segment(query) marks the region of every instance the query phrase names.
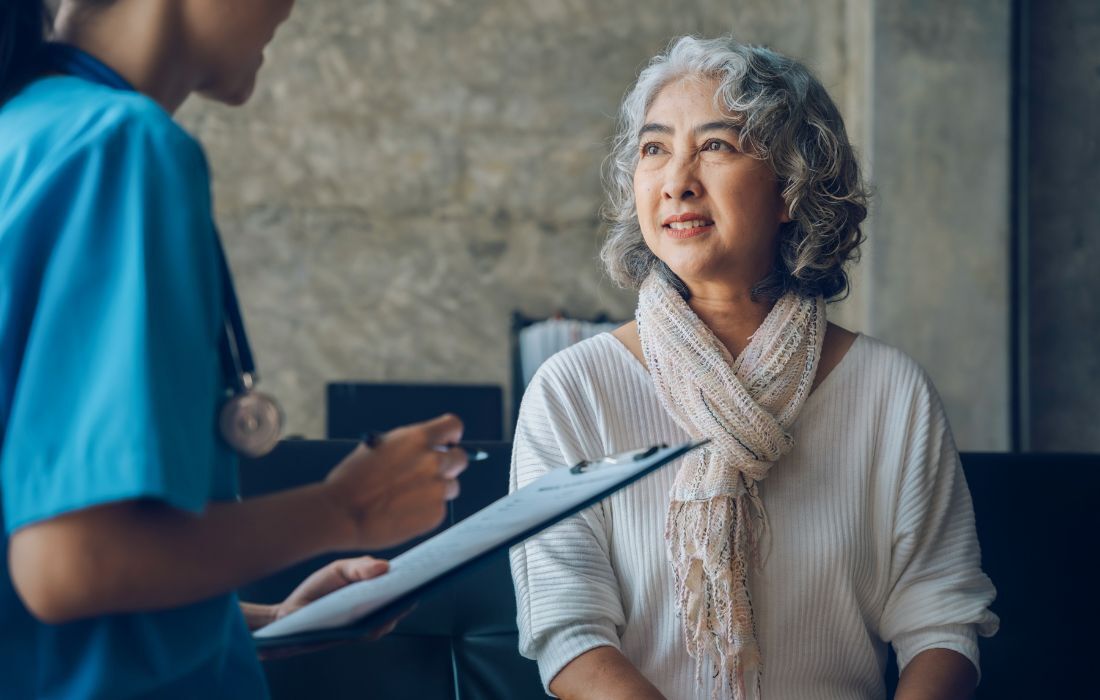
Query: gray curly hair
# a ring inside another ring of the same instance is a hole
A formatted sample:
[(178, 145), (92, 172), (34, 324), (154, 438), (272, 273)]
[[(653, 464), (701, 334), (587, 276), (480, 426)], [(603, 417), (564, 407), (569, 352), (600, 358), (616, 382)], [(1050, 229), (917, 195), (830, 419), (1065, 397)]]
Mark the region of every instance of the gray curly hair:
[(632, 179), (639, 159), (639, 133), (647, 111), (662, 88), (677, 78), (694, 76), (718, 78), (715, 103), (729, 113), (739, 128), (740, 149), (768, 163), (777, 175), (792, 221), (781, 226), (774, 272), (753, 288), (753, 296), (777, 299), (790, 290), (804, 296), (824, 296), (827, 300), (846, 297), (849, 285), (845, 264), (858, 259), (858, 248), (864, 238), (859, 226), (867, 214), (868, 194), (839, 112), (822, 85), (805, 66), (766, 48), (741, 44), (730, 37), (705, 40), (685, 35), (672, 41), (667, 50), (652, 59), (624, 99), (604, 174), (607, 202), (602, 213), (610, 228), (600, 256), (610, 277), (622, 287), (637, 289), (654, 267), (687, 297), (685, 284), (647, 247), (639, 226)]

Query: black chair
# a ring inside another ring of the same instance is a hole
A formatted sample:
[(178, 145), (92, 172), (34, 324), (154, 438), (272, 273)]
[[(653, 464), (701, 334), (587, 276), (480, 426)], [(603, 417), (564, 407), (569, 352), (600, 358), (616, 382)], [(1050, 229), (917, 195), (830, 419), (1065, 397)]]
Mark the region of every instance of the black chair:
[(977, 694), (978, 699), (1025, 698), (1081, 698), (1097, 696), (1090, 666), (1098, 623), (1095, 570), (1096, 535), (1100, 532), (1100, 510), (1094, 500), (1100, 493), (1100, 455), (969, 453), (962, 458), (973, 500), (984, 568), (999, 591), (992, 608), (1001, 617), (1001, 629), (994, 637), (980, 641), (983, 678)]
[[(999, 590), (993, 608), (1003, 623), (996, 637), (981, 640), (983, 679), (976, 696), (981, 700), (1096, 697), (1090, 663), (1098, 620), (1092, 559), (1097, 548), (1093, 538), (1100, 530), (1100, 509), (1091, 501), (1100, 491), (1100, 455), (964, 453), (963, 462), (972, 495), (983, 554), (983, 566)], [(506, 558), (503, 553), (458, 576), (423, 600), (394, 633), (376, 643), (359, 643), (265, 664), (275, 698), (322, 697), (518, 700), (544, 698), (535, 664), (518, 656), (514, 595)], [(243, 493), (253, 495), (320, 479), (355, 443), (335, 441), (289, 441), (263, 460), (242, 462)], [(463, 495), (451, 508), (447, 524), (452, 524), (506, 493), (509, 443), (487, 443), (492, 459), (472, 466), (462, 478)], [(324, 558), (295, 567), (246, 589), (241, 596), (263, 602), (279, 601), (306, 575), (330, 558)], [(891, 698), (898, 674), (892, 663), (886, 676)]]
[[(962, 460), (974, 506), (978, 534), (982, 547), (982, 565), (999, 592), (991, 608), (1001, 617), (1001, 628), (995, 637), (979, 640), (983, 677), (975, 698), (983, 700), (1096, 697), (1089, 666), (1094, 631), (1098, 622), (1091, 553), (1097, 549), (1091, 537), (1100, 530), (1100, 517), (1092, 500), (1100, 491), (1100, 455), (993, 453), (963, 453)], [(892, 651), (886, 677), (890, 698), (897, 683), (897, 670)]]
[[(352, 642), (313, 653), (264, 662), (273, 698), (418, 698), (448, 700), (544, 699), (536, 664), (518, 655), (515, 602), (506, 552), (501, 552), (454, 576), (444, 585), (426, 593), (393, 633), (375, 642)], [(354, 441), (300, 441), (283, 441), (272, 454), (257, 460), (241, 460), (241, 488), (243, 496), (253, 496), (319, 480), (356, 445)], [(471, 442), (470, 446), (488, 451), (490, 458), (473, 464), (461, 477), (462, 496), (451, 504), (443, 530), (506, 494), (511, 445), (503, 442)], [(283, 599), (305, 576), (338, 556), (327, 556), (298, 565), (241, 590), (242, 600), (272, 603)], [(417, 542), (374, 554), (389, 559)]]
[(498, 441), (503, 439), (504, 426), (503, 411), (503, 392), (500, 386), (492, 385), (415, 383), (411, 384), (356, 382), (332, 382), (326, 386), (327, 437), (331, 439), (359, 439), (364, 430), (388, 430), (412, 423), (430, 419), (447, 412), (455, 413), (462, 418), (465, 426), (464, 436), (466, 440)]

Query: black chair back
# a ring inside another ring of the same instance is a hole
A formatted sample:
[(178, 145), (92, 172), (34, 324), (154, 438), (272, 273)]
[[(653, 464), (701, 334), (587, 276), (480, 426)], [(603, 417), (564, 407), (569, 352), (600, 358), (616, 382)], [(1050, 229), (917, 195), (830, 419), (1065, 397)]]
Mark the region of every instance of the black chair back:
[(1100, 496), (1100, 455), (968, 453), (961, 456), (973, 500), (984, 568), (999, 592), (991, 608), (1001, 617), (1001, 629), (993, 638), (980, 640), (983, 677), (976, 696), (979, 700), (1009, 698), (1082, 698), (1097, 695), (1090, 665), (1098, 623), (1095, 568), (1096, 537), (1100, 532), (1100, 509), (1094, 499)]
[(356, 382), (331, 382), (326, 387), (327, 437), (331, 439), (359, 439), (365, 429), (382, 431), (429, 419), (448, 412), (457, 414), (464, 420), (464, 436), (466, 440), (501, 441), (504, 434), (503, 389), (496, 385), (439, 384), (407, 384)]

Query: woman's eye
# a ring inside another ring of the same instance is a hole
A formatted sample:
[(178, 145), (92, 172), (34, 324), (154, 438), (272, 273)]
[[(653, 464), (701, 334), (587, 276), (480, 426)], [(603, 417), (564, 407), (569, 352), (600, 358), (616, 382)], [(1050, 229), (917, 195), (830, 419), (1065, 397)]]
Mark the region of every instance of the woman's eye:
[(645, 156), (652, 156), (660, 154), (660, 148), (657, 144), (649, 143), (642, 146), (642, 154)]
[(710, 151), (714, 152), (727, 151), (731, 152), (735, 150), (731, 145), (723, 141), (715, 139), (713, 139), (706, 142), (703, 147), (703, 151)]

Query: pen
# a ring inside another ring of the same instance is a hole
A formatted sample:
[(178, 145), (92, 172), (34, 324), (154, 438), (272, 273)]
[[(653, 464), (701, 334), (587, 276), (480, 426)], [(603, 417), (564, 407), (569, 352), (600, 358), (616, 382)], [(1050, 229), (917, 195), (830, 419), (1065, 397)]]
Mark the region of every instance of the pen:
[[(487, 460), (490, 455), (486, 451), (474, 448), (470, 448), (460, 443), (452, 443), (444, 445), (439, 445), (435, 449), (439, 451), (446, 451), (458, 447), (462, 448), (466, 453), (469, 462), (482, 461)], [(378, 431), (365, 432), (361, 437), (361, 442), (367, 447), (372, 449), (376, 447), (382, 439), (383, 433)]]

